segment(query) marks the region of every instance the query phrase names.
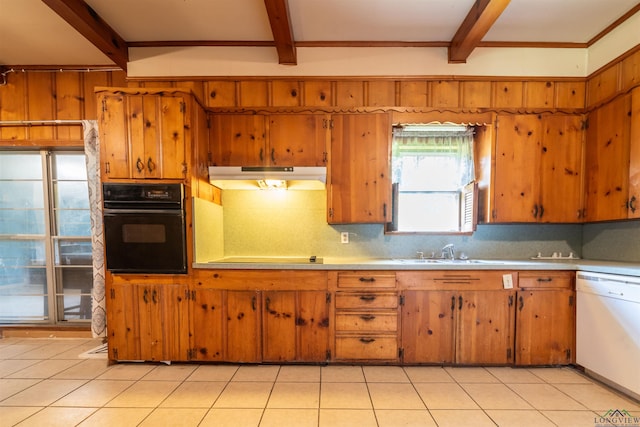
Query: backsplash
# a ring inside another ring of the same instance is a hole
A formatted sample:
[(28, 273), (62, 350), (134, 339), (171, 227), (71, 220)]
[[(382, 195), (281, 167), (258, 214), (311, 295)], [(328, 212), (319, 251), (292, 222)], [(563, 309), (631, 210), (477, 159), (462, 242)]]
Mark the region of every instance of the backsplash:
[[(582, 225), (539, 225), (535, 224), (481, 225), (473, 235), (447, 235), (443, 234), (425, 235), (385, 235), (383, 226), (378, 224), (328, 225), (326, 221), (326, 191), (260, 191), (226, 190), (223, 194), (224, 228), (224, 256), (305, 256), (316, 255), (320, 257), (415, 257), (417, 251), (423, 251), (427, 257), (433, 251), (439, 257), (442, 246), (451, 242), (455, 245), (457, 257), (462, 252), (472, 258), (525, 259), (534, 256), (539, 252), (547, 256), (559, 251), (566, 256), (571, 252), (582, 257)], [(340, 232), (349, 232), (350, 241), (347, 245), (340, 242)]]
[(640, 221), (635, 220), (633, 221), (623, 221), (608, 223), (586, 224), (583, 228), (583, 243), (582, 248), (584, 257), (589, 259), (600, 260), (634, 262), (640, 262)]

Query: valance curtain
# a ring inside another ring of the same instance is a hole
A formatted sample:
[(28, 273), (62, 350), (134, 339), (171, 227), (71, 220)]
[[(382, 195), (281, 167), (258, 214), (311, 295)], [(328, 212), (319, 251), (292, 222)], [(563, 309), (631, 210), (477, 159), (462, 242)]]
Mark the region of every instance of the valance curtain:
[(106, 331), (105, 275), (104, 246), (102, 204), (102, 196), (99, 167), (100, 163), (99, 154), (100, 153), (98, 127), (97, 120), (83, 120), (84, 144), (86, 158), (90, 208), (92, 252), (93, 272), (92, 305), (91, 327), (93, 337), (106, 337)]
[[(394, 127), (393, 134), (393, 172), (393, 182), (402, 185), (403, 181), (402, 173), (423, 170), (425, 177), (434, 173), (434, 158), (442, 157), (438, 164), (438, 184), (431, 182), (431, 189), (435, 185), (442, 186), (441, 190), (457, 190), (475, 180), (475, 175), (473, 155), (473, 128), (467, 128), (460, 130), (447, 130)], [(410, 181), (415, 182), (415, 178)]]

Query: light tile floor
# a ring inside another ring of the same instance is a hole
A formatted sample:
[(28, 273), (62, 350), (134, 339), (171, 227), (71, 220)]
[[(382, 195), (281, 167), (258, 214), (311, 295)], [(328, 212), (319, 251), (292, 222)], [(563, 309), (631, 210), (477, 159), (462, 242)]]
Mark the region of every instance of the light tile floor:
[(492, 367), (483, 368), (451, 367), (233, 365), (123, 363), (109, 366), (106, 359), (79, 358), (80, 354), (99, 345), (99, 339), (40, 339), (0, 338), (0, 426), (158, 426), (309, 427), (428, 426), (595, 426), (600, 416), (610, 409), (621, 409), (640, 417), (640, 404), (568, 368), (524, 368)]

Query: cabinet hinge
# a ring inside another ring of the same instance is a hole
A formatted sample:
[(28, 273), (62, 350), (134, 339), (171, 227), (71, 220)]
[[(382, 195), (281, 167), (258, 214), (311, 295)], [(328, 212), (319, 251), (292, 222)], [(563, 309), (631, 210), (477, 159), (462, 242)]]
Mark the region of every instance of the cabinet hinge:
[(405, 296), (403, 295), (399, 295), (399, 305), (403, 306), (405, 303)]
[(102, 111), (105, 112), (107, 111), (107, 107), (106, 98), (103, 98), (102, 101)]
[(182, 165), (182, 171), (183, 175), (186, 175), (187, 171), (187, 166), (186, 162), (183, 162)]
[(211, 129), (211, 121), (210, 117), (207, 117), (206, 122), (208, 130), (209, 129)]
[(404, 350), (403, 348), (399, 348), (398, 351), (398, 356), (401, 360), (404, 356)]
[(330, 292), (327, 292), (326, 295), (326, 303), (329, 304), (331, 303), (332, 297)]
[(571, 295), (569, 297), (569, 306), (573, 306), (574, 304), (574, 297), (575, 296)]
[(180, 111), (181, 113), (185, 113), (186, 111), (186, 104), (184, 102), (180, 102)]
[(507, 350), (507, 360), (511, 360), (512, 356), (512, 349), (510, 348), (508, 349)]
[(491, 213), (492, 219), (494, 219), (494, 221), (497, 217), (497, 212), (494, 208)]
[(328, 154), (327, 152), (323, 152), (323, 158), (322, 162), (326, 164), (328, 161)]
[(582, 121), (582, 123), (581, 130), (585, 130), (589, 128), (589, 120), (588, 118)]
[(331, 360), (331, 350), (327, 350), (325, 355), (326, 359), (327, 360)]
[(118, 350), (117, 348), (113, 348), (112, 351), (114, 359), (119, 359), (118, 354)]
[(332, 218), (334, 214), (334, 212), (333, 208), (329, 208), (328, 213), (329, 217), (331, 217)]
[(508, 305), (509, 307), (513, 306), (514, 298), (514, 296), (513, 295), (509, 295), (508, 301)]
[(566, 360), (571, 360), (571, 349), (567, 349), (566, 352)]
[(111, 288), (110, 291), (110, 297), (111, 299), (115, 299), (115, 289)]

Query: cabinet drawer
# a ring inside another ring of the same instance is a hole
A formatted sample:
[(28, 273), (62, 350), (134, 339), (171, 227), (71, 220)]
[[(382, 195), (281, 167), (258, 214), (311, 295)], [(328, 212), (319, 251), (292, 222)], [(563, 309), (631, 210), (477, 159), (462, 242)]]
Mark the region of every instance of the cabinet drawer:
[(398, 345), (396, 336), (363, 335), (361, 336), (340, 336), (336, 337), (336, 359), (384, 360), (397, 359), (398, 355)]
[(351, 309), (392, 308), (397, 308), (398, 304), (398, 295), (395, 293), (387, 293), (373, 292), (369, 293), (365, 292), (355, 292), (353, 293), (336, 293), (336, 309)]
[(538, 271), (536, 272), (520, 272), (518, 281), (519, 288), (525, 289), (528, 288), (554, 288), (573, 289), (573, 279), (574, 273), (570, 272), (560, 272), (556, 271), (550, 272)]
[(338, 288), (396, 288), (396, 279), (394, 273), (382, 273), (378, 272), (372, 273), (362, 271), (364, 272), (344, 272), (338, 273), (338, 277), (337, 284)]
[(336, 331), (369, 332), (396, 332), (398, 325), (398, 316), (396, 312), (390, 313), (378, 313), (365, 312), (361, 313), (340, 313), (336, 314), (335, 326)]

